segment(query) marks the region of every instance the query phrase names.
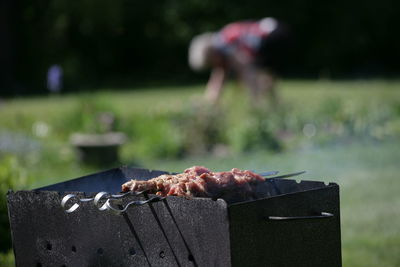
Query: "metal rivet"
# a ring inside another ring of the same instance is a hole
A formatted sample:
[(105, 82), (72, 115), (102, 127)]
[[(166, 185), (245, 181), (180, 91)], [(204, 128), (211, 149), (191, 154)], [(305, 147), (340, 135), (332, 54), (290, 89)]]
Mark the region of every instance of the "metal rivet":
[(163, 251), (162, 250), (159, 254), (160, 258), (164, 258), (165, 256), (165, 252)]

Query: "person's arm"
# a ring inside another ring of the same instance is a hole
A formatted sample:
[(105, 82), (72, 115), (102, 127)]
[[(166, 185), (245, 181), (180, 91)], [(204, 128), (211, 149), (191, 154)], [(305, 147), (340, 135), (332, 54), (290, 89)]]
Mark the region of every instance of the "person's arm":
[(226, 73), (225, 69), (222, 67), (218, 67), (213, 69), (209, 80), (207, 84), (205, 95), (206, 99), (212, 103), (216, 103), (219, 99), (221, 94), (225, 79)]

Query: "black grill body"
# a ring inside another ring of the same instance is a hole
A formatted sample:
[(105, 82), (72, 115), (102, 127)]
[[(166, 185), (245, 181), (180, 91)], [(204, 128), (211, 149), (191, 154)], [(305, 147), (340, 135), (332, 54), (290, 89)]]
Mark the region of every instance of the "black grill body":
[[(9, 192), (8, 197), (8, 205), (15, 257), (17, 266), (308, 266), (341, 266), (341, 249), (339, 191), (338, 185), (331, 183), (327, 185), (321, 182), (277, 179), (268, 179), (264, 184), (262, 190), (262, 198), (252, 201), (228, 203), (222, 199), (214, 200), (206, 198), (187, 199), (179, 197), (167, 197), (165, 200), (136, 207), (131, 206), (125, 213), (119, 215), (109, 211), (100, 211), (91, 203), (83, 203), (74, 213), (66, 213), (60, 205), (61, 200), (65, 194), (72, 192), (82, 197), (90, 197), (101, 191), (116, 193), (120, 191), (121, 184), (131, 179), (148, 179), (167, 172), (122, 167), (29, 191)], [(130, 196), (123, 201), (145, 198)], [(322, 212), (334, 216), (320, 216)]]

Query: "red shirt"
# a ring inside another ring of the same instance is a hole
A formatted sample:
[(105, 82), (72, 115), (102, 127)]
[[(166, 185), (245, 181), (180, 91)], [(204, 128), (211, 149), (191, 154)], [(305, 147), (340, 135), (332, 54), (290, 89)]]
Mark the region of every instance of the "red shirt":
[(261, 28), (259, 21), (243, 21), (229, 24), (222, 29), (218, 34), (217, 41), (217, 46), (219, 50), (225, 54), (236, 53), (239, 51), (245, 53), (251, 57), (255, 57), (258, 53), (261, 43), (262, 39), (269, 35), (269, 33)]

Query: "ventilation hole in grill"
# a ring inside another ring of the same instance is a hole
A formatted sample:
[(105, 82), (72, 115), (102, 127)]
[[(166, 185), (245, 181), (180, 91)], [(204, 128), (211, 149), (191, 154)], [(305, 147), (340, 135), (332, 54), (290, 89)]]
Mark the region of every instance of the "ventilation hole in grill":
[(136, 252), (134, 248), (130, 248), (129, 250), (129, 254), (132, 256), (136, 255)]
[(76, 252), (77, 250), (75, 246), (72, 246), (71, 248), (72, 252)]
[(39, 261), (36, 265), (36, 267), (42, 267), (42, 265)]
[(193, 255), (189, 254), (188, 259), (189, 261), (194, 262), (194, 259)]
[(165, 256), (165, 252), (163, 251), (162, 250), (159, 254), (160, 258), (164, 258)]
[(103, 250), (102, 248), (99, 248), (97, 251), (98, 254), (101, 255), (102, 255), (104, 251)]
[(47, 242), (46, 246), (47, 250), (52, 250), (52, 244), (49, 242)]

